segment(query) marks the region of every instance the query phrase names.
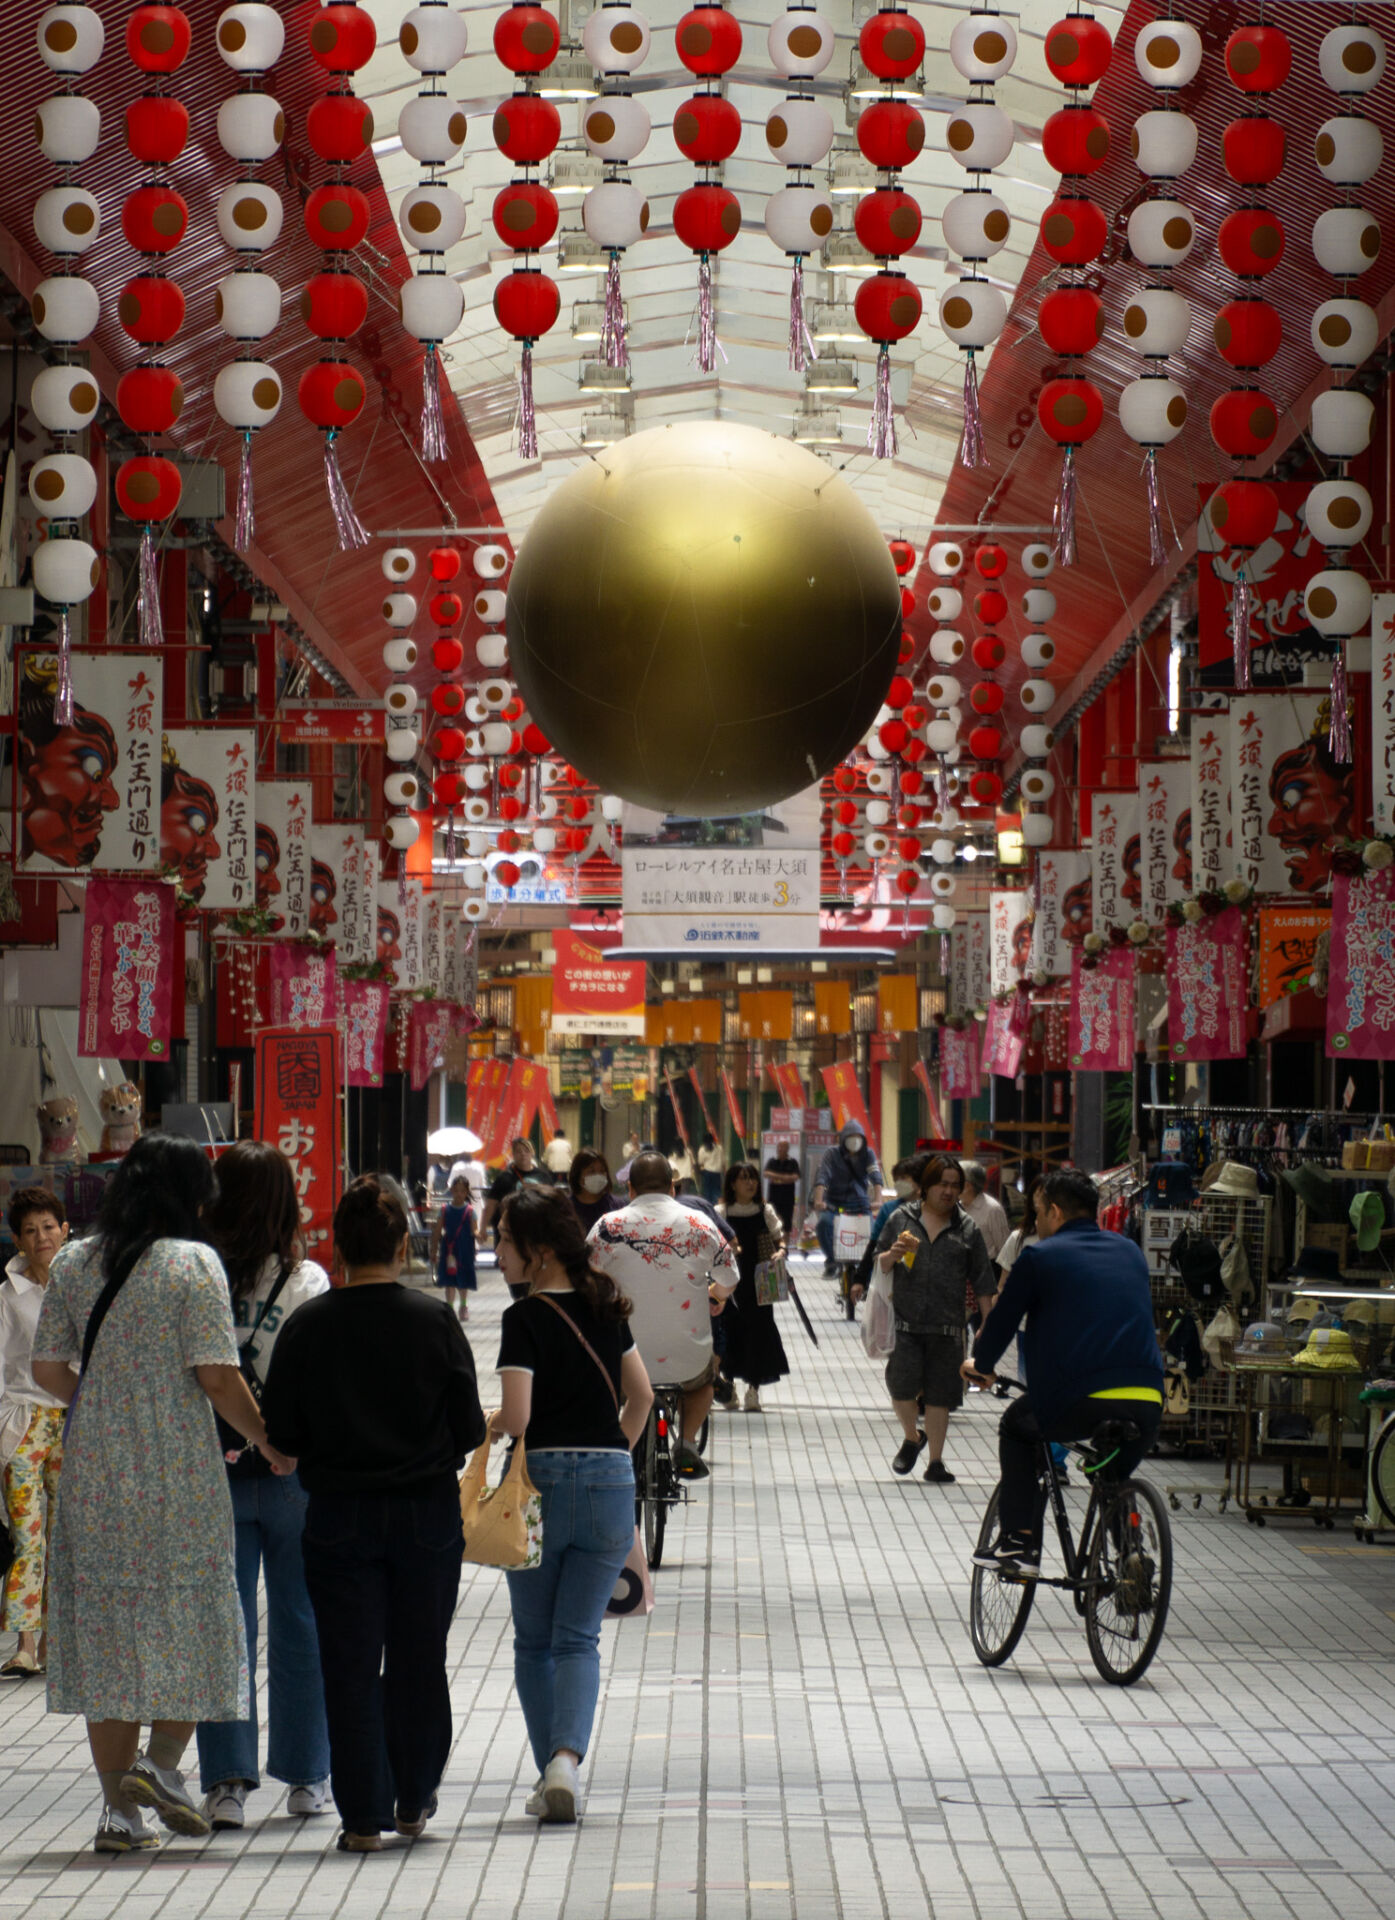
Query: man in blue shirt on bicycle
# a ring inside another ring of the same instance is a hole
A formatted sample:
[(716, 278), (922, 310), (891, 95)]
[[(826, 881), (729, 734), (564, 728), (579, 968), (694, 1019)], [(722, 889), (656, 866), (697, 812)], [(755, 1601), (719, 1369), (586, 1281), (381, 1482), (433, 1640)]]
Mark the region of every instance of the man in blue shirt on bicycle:
[(1033, 1575), (1039, 1567), (1042, 1508), (1038, 1478), (1039, 1442), (1086, 1439), (1105, 1421), (1130, 1421), (1139, 1437), (1123, 1446), (1111, 1463), (1120, 1478), (1129, 1476), (1157, 1437), (1163, 1407), (1163, 1372), (1145, 1256), (1131, 1240), (1098, 1228), (1098, 1192), (1087, 1173), (1061, 1168), (1044, 1176), (1039, 1205), (1041, 1241), (1024, 1249), (1012, 1267), (962, 1370), (966, 1378), (986, 1384), (1018, 1329), (1027, 1393), (1011, 1402), (999, 1425), (1000, 1535), (995, 1547), (975, 1562)]

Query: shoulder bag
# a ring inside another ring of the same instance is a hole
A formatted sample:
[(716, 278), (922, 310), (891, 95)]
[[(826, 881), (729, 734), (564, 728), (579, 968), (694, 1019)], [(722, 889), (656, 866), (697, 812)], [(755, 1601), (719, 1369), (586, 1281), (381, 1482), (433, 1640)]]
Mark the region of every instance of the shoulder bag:
[(521, 1435), (515, 1443), (507, 1469), (497, 1489), (487, 1485), (488, 1462), (492, 1441), (487, 1429), (485, 1439), (470, 1459), (458, 1486), (464, 1539), (463, 1559), (468, 1563), (512, 1570), (533, 1570), (541, 1564), (543, 1545), (541, 1494), (527, 1474), (526, 1448)]

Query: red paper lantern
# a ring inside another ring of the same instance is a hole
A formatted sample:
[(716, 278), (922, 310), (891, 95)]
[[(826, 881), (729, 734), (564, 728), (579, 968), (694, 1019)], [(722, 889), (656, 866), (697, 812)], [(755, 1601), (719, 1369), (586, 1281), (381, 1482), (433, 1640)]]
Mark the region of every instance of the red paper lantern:
[(856, 126), (856, 137), (863, 156), (879, 171), (899, 171), (911, 165), (922, 149), (925, 137), (924, 118), (919, 108), (908, 102), (892, 99), (871, 101), (860, 113)]
[(536, 757), (544, 756), (551, 751), (551, 744), (544, 732), (536, 723), (530, 722), (524, 729), (522, 735), (522, 745), (527, 752)]
[(920, 292), (904, 273), (879, 272), (862, 280), (855, 294), (854, 307), (857, 323), (869, 338), (879, 343), (899, 341), (911, 333), (921, 318), (922, 302)]
[(1037, 320), (1042, 338), (1051, 353), (1068, 356), (1082, 356), (1092, 350), (1104, 334), (1103, 303), (1097, 294), (1085, 287), (1061, 287), (1050, 292), (1041, 303)]
[(915, 794), (921, 792), (925, 778), (918, 770), (912, 769), (902, 773), (900, 781), (902, 792), (908, 794)]
[(498, 783), (501, 788), (509, 791), (516, 790), (522, 783), (524, 776), (524, 771), (522, 767), (516, 764), (507, 764), (500, 767), (498, 778)]
[(686, 69), (696, 75), (708, 77), (724, 74), (734, 66), (741, 53), (743, 41), (742, 29), (736, 18), (723, 7), (713, 5), (692, 9), (681, 18), (675, 30), (675, 44), (679, 59)]
[(588, 797), (578, 793), (565, 802), (565, 813), (567, 818), (574, 822), (582, 822), (588, 819), (590, 810)]
[(1105, 162), (1110, 148), (1110, 129), (1106, 117), (1092, 106), (1074, 105), (1060, 109), (1049, 116), (1043, 128), (1042, 143), (1044, 157), (1054, 170), (1066, 176), (1089, 176)]
[(991, 672), (1002, 666), (1006, 658), (1006, 649), (1002, 640), (995, 635), (982, 635), (975, 640), (971, 649), (971, 657), (974, 664), (982, 671)]
[(521, 718), (524, 711), (522, 699), (516, 696), (501, 709), (501, 719), (510, 722), (514, 722)]
[(915, 867), (908, 866), (900, 869), (895, 876), (895, 885), (898, 892), (907, 899), (915, 895), (919, 888), (921, 875)]
[(1217, 232), (1217, 247), (1226, 266), (1238, 276), (1259, 278), (1271, 273), (1281, 263), (1287, 239), (1282, 221), (1267, 208), (1243, 207), (1234, 210), (1223, 219)]
[(551, 64), (560, 47), (560, 30), (555, 16), (539, 5), (515, 5), (505, 10), (495, 23), (493, 34), (494, 51), (503, 66), (515, 74), (538, 74)]
[(466, 736), (464, 731), (457, 727), (444, 727), (439, 729), (435, 737), (435, 748), (438, 759), (451, 761), (460, 759), (465, 754), (466, 744)]
[(458, 804), (464, 799), (467, 790), (463, 776), (458, 773), (445, 772), (437, 774), (433, 782), (433, 797), (437, 804), (448, 808)]
[[(730, 190), (718, 184), (700, 183), (687, 188), (676, 197), (673, 212), (674, 230), (681, 242), (696, 253), (717, 252), (729, 245), (741, 228), (741, 211), (737, 196)], [(700, 9), (702, 13), (717, 9)]]
[(914, 765), (924, 758), (927, 751), (926, 743), (919, 739), (911, 738), (901, 751), (901, 756), (904, 762)]
[(972, 728), (969, 734), (969, 749), (975, 759), (989, 761), (999, 759), (1005, 748), (1004, 736), (996, 725), (982, 724)]
[(883, 186), (860, 198), (854, 214), (854, 224), (857, 237), (870, 254), (878, 258), (899, 257), (915, 245), (920, 235), (922, 223), (921, 209), (916, 198), (899, 187)]
[(1049, 437), (1058, 445), (1073, 447), (1083, 445), (1098, 430), (1103, 414), (1103, 401), (1098, 387), (1089, 380), (1075, 377), (1052, 380), (1043, 385), (1038, 401), (1038, 419)]
[(1072, 15), (1050, 28), (1045, 36), (1044, 50), (1047, 66), (1058, 82), (1069, 88), (1093, 87), (1108, 69), (1113, 49), (1112, 39), (1107, 30), (1090, 15)]
[(1271, 183), (1283, 168), (1286, 155), (1286, 137), (1284, 129), (1278, 122), (1263, 116), (1244, 116), (1230, 122), (1223, 131), (1222, 144), (1225, 169), (1234, 182), (1243, 185), (1263, 185)]
[(1004, 696), (1002, 688), (994, 681), (982, 681), (976, 683), (970, 690), (970, 705), (977, 714), (990, 715), (998, 713), (1003, 706)]
[(902, 577), (913, 569), (916, 559), (916, 551), (911, 542), (898, 538), (888, 542), (888, 548), (896, 573)]
[(514, 794), (506, 794), (499, 799), (498, 808), (500, 818), (507, 822), (517, 821), (523, 816), (525, 809), (523, 801)]
[(1278, 498), (1271, 487), (1261, 481), (1238, 479), (1223, 483), (1208, 501), (1208, 511), (1214, 530), (1231, 549), (1254, 550), (1272, 535), (1277, 525), (1279, 510)]
[(1007, 617), (1008, 605), (1006, 597), (999, 588), (989, 587), (981, 590), (976, 594), (973, 605), (976, 617), (985, 625), (990, 626), (998, 624)]
[(858, 811), (856, 805), (849, 799), (836, 804), (834, 810), (834, 816), (840, 825), (849, 826), (855, 824)]
[(126, 29), (127, 55), (142, 72), (169, 74), (178, 70), (189, 52), (191, 41), (191, 27), (187, 15), (177, 7), (162, 5), (143, 5), (134, 9), (128, 19)]
[(832, 834), (830, 845), (835, 856), (841, 860), (845, 860), (852, 854), (855, 844), (854, 835), (844, 829)]
[(557, 146), (561, 132), (561, 116), (554, 103), (527, 92), (512, 96), (500, 105), (493, 118), (493, 135), (496, 147), (509, 159), (519, 165), (535, 165), (550, 156)]
[(169, 518), (179, 506), (182, 484), (179, 468), (173, 461), (159, 456), (137, 456), (123, 461), (116, 471), (114, 488), (120, 509), (131, 519), (142, 522), (162, 521)]
[(520, 868), (512, 861), (507, 859), (498, 862), (494, 869), (494, 877), (497, 883), (505, 889), (510, 890), (516, 885), (520, 877)]
[(376, 50), (376, 29), (372, 16), (363, 8), (354, 4), (336, 3), (323, 6), (315, 16), (309, 30), (308, 45), (312, 56), (323, 69), (336, 74), (356, 72), (366, 64)]
[(833, 775), (834, 789), (840, 793), (849, 794), (856, 790), (858, 779), (856, 771), (852, 768), (842, 764), (835, 771)]
[(1224, 59), (1227, 73), (1235, 86), (1246, 94), (1266, 94), (1280, 87), (1288, 76), (1291, 67), (1292, 53), (1287, 36), (1277, 28), (1261, 24), (1250, 24), (1240, 28), (1231, 35), (1226, 44)]
[(505, 245), (517, 251), (539, 251), (547, 246), (557, 229), (559, 212), (557, 200), (551, 191), (539, 183), (527, 180), (515, 180), (499, 191), (493, 203), (492, 220), (496, 232)]
[(118, 382), (116, 397), (117, 410), (125, 425), (134, 432), (152, 434), (168, 433), (182, 413), (184, 394), (181, 381), (172, 368), (159, 365), (139, 365), (128, 370)]
[(439, 684), (430, 691), (430, 703), (434, 712), (441, 718), (453, 718), (462, 712), (465, 704), (466, 696), (463, 688), (453, 683)]
[(998, 543), (986, 543), (976, 549), (973, 559), (974, 567), (982, 579), (995, 580), (1001, 578), (1005, 573), (1009, 564), (1007, 550)]
[(905, 665), (913, 658), (915, 651), (915, 642), (913, 636), (908, 632), (903, 630), (898, 647), (898, 664)]
[(312, 276), (306, 284), (300, 303), (302, 319), (311, 332), (325, 340), (348, 340), (359, 330), (367, 316), (368, 298), (365, 283), (352, 273), (322, 272)]
[(462, 598), (453, 591), (436, 592), (430, 600), (428, 609), (430, 617), (434, 624), (441, 627), (453, 626), (462, 619), (464, 610)]
[(462, 559), (460, 552), (453, 547), (438, 547), (430, 550), (428, 557), (428, 564), (432, 579), (438, 583), (445, 584), (457, 578), (461, 571)]
[(919, 825), (923, 810), (916, 804), (902, 804), (897, 811), (897, 823), (900, 828), (909, 831), (913, 830)]
[(1052, 258), (1064, 265), (1085, 265), (1099, 257), (1108, 239), (1107, 221), (1100, 207), (1084, 196), (1064, 195), (1054, 200), (1043, 215), (1040, 229), (1043, 247)]
[(366, 400), (366, 388), (361, 374), (350, 362), (323, 360), (313, 364), (304, 371), (298, 383), (298, 402), (305, 417), (315, 426), (325, 431), (341, 429), (351, 424), (362, 410)]
[(503, 330), (516, 340), (529, 341), (538, 339), (556, 323), (560, 307), (560, 296), (555, 281), (537, 269), (517, 269), (504, 277), (496, 287), (493, 298), (495, 316)]
[(1001, 777), (987, 769), (978, 769), (969, 778), (969, 791), (973, 800), (982, 805), (995, 805), (1002, 798), (1003, 784)]
[(128, 105), (125, 118), (127, 146), (132, 155), (144, 165), (154, 166), (170, 164), (177, 159), (186, 144), (189, 130), (189, 112), (184, 104), (163, 94), (139, 98)]
[(716, 94), (699, 94), (688, 99), (676, 110), (673, 122), (674, 139), (681, 152), (690, 160), (700, 165), (716, 165), (727, 159), (736, 151), (741, 136), (741, 120), (739, 110), (723, 96)]
[(913, 693), (912, 685), (908, 677), (898, 674), (893, 676), (886, 693), (885, 704), (897, 710), (904, 709), (911, 701)]
[(437, 639), (432, 646), (432, 662), (437, 671), (448, 674), (459, 670), (463, 664), (464, 650), (461, 640), (451, 637)]
[(171, 251), (184, 237), (188, 221), (188, 206), (183, 196), (170, 187), (160, 184), (148, 184), (133, 190), (124, 200), (121, 217), (122, 230), (129, 244), (138, 252), (151, 255), (160, 255)]
[(348, 163), (359, 157), (371, 142), (373, 131), (373, 116), (368, 104), (348, 93), (330, 93), (317, 97), (309, 107), (306, 117), (306, 136), (312, 149), (319, 158), (330, 163)]
[[(327, 251), (352, 251), (365, 237), (369, 225), (370, 209), (366, 196), (355, 187), (342, 182), (331, 182), (314, 189), (305, 203), (304, 214), (306, 230), (313, 244)], [(337, 11), (358, 11), (348, 8)]]
[(579, 790), (586, 786), (586, 778), (576, 768), (569, 766), (564, 770), (563, 779), (565, 784), (572, 789)]
[(1212, 406), (1210, 414), (1210, 427), (1213, 440), (1223, 453), (1238, 459), (1254, 458), (1266, 451), (1274, 439), (1277, 429), (1277, 413), (1271, 400), (1256, 388), (1235, 389), (1219, 396)]
[(145, 345), (167, 342), (182, 326), (185, 314), (185, 296), (176, 283), (164, 276), (142, 275), (129, 280), (118, 299), (117, 314), (121, 325), (130, 337)]
[(909, 12), (899, 9), (887, 9), (876, 14), (863, 25), (859, 38), (859, 55), (870, 73), (883, 81), (907, 78), (919, 70), (925, 55), (925, 35), (920, 23)]
[(1274, 357), (1282, 343), (1282, 320), (1276, 308), (1265, 299), (1248, 298), (1228, 302), (1217, 312), (1214, 323), (1214, 337), (1218, 351), (1230, 365), (1239, 369), (1259, 368)]
[(915, 597), (908, 587), (903, 586), (901, 590), (901, 614), (903, 619), (908, 619), (913, 613), (915, 609)]

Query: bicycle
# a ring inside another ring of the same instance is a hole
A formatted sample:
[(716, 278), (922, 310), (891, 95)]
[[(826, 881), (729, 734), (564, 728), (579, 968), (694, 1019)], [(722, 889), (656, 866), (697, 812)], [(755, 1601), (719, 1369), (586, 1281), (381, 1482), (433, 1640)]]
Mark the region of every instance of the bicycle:
[[(973, 1568), (969, 1626), (975, 1653), (984, 1666), (995, 1667), (1007, 1662), (1023, 1636), (1038, 1589), (1046, 1585), (1070, 1593), (1084, 1622), (1092, 1659), (1102, 1678), (1113, 1685), (1129, 1685), (1141, 1677), (1155, 1656), (1166, 1625), (1172, 1585), (1172, 1548), (1170, 1526), (1162, 1498), (1146, 1480), (1109, 1478), (1108, 1467), (1120, 1450), (1138, 1439), (1138, 1428), (1127, 1420), (1106, 1420), (1089, 1440), (1070, 1444), (1090, 1483), (1090, 1495), (1078, 1543), (1073, 1537), (1064, 1497), (1047, 1442), (1040, 1443), (1038, 1469), (1042, 1517), (1050, 1504), (1065, 1569), (1064, 1576), (1026, 1575), (1014, 1569)], [(996, 1539), (1000, 1487), (995, 1487), (983, 1518), (975, 1553), (987, 1553)]]
[(1381, 1425), (1372, 1448), (1369, 1471), (1370, 1490), (1376, 1505), (1377, 1517), (1383, 1516), (1385, 1527), (1395, 1528), (1395, 1412), (1391, 1412)]
[[(642, 1529), (648, 1566), (656, 1570), (661, 1563), (669, 1509), (687, 1502), (688, 1492), (673, 1458), (672, 1433), (681, 1430), (682, 1391), (674, 1385), (656, 1386), (644, 1434), (634, 1450), (636, 1493), (636, 1525)], [(700, 1455), (706, 1451), (710, 1422), (705, 1420), (692, 1444)]]

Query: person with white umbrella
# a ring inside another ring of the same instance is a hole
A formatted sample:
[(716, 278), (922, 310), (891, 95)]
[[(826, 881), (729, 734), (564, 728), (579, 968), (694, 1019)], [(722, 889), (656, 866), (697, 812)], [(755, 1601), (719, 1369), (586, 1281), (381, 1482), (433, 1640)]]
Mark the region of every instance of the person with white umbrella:
[(470, 1129), (462, 1126), (445, 1126), (428, 1135), (427, 1152), (436, 1163), (432, 1170), (433, 1197), (445, 1198), (458, 1177), (464, 1177), (470, 1188), (470, 1197), (476, 1221), (480, 1220), (487, 1181), (485, 1169), (474, 1157), (483, 1144), (479, 1136)]

